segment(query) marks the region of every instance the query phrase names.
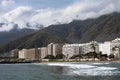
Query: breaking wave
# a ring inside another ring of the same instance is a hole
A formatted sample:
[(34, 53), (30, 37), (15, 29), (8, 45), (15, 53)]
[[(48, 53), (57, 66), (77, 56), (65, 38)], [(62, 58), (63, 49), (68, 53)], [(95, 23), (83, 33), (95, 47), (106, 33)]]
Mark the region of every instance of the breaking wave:
[(91, 64), (99, 65), (106, 64), (110, 64), (106, 62), (107, 63), (93, 63)]
[(85, 75), (94, 76), (108, 76), (116, 74), (116, 71), (113, 71), (117, 69), (118, 68), (108, 67), (96, 67), (87, 69), (82, 69), (78, 68), (80, 69), (76, 69), (72, 70), (72, 69), (66, 73), (69, 73), (66, 75), (76, 75), (87, 76)]
[[(63, 63), (49, 63), (46, 65), (53, 66), (61, 66), (69, 68), (68, 71), (67, 71), (62, 74), (67, 75), (73, 75), (77, 76), (75, 75), (79, 76), (77, 75), (83, 76), (87, 76), (85, 75), (92, 76), (108, 76), (113, 75), (118, 72), (114, 71), (118, 68), (112, 67), (98, 66), (97, 66), (99, 64), (99, 65), (102, 64), (100, 65), (106, 64), (110, 64), (108, 63), (94, 63), (93, 66), (92, 64), (77, 64)], [(98, 64), (96, 65), (94, 65), (94, 64)]]
[(91, 68), (95, 67), (95, 66), (84, 64), (76, 64), (64, 63), (49, 63), (46, 65), (53, 66), (65, 66), (71, 68), (76, 68), (74, 69), (79, 68)]
[(116, 74), (120, 73), (120, 71), (118, 71), (116, 67), (104, 66), (110, 63), (97, 63), (93, 64), (95, 63), (89, 64), (81, 64), (67, 63), (44, 63), (46, 64), (42, 64), (44, 65), (56, 67), (61, 66), (63, 69), (62, 73), (63, 72), (62, 74), (65, 75), (80, 76), (107, 76), (116, 75)]

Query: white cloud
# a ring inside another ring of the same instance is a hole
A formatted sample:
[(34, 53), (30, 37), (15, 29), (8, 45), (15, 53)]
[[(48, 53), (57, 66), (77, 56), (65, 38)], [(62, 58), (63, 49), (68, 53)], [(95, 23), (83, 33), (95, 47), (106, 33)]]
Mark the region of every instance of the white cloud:
[[(26, 23), (31, 23), (32, 26), (29, 28), (38, 29), (33, 25), (40, 24), (41, 24), (45, 26), (46, 28), (49, 25), (53, 24), (62, 23), (68, 23), (75, 19), (84, 20), (90, 18), (95, 18), (100, 16), (101, 15), (110, 13), (116, 11), (120, 11), (120, 4), (119, 6), (120, 0), (115, 0), (117, 1), (113, 0), (82, 0), (84, 1), (77, 2), (62, 9), (50, 9), (52, 8), (44, 9), (36, 10), (31, 7), (25, 6), (20, 6), (13, 10), (3, 15), (0, 21), (7, 22), (5, 23), (13, 22), (17, 23), (19, 26), (19, 28), (27, 28)], [(11, 29), (11, 27), (8, 27), (8, 29)], [(9, 1), (14, 1), (12, 0), (8, 0)], [(5, 1), (7, 1), (5, 0), (3, 0)], [(1, 30), (1, 26), (0, 28)], [(3, 30), (3, 27), (2, 28)]]
[(1, 4), (3, 8), (4, 7), (9, 6), (15, 3), (14, 0), (2, 0)]
[(115, 5), (112, 3), (110, 4), (102, 10), (101, 9), (100, 14), (107, 14), (115, 11)]
[(16, 24), (10, 23), (6, 24), (4, 24), (1, 28), (0, 26), (0, 31), (9, 31), (13, 29), (15, 25)]
[[(20, 18), (26, 15), (27, 16), (28, 16), (30, 11), (31, 11), (31, 8), (29, 7), (21, 7), (21, 6), (17, 8), (16, 9), (9, 12), (4, 15), (3, 17), (9, 21), (10, 22), (11, 22), (17, 19), (18, 18)], [(28, 13), (28, 14), (27, 15), (27, 13)]]
[[(23, 7), (23, 6), (21, 6), (15, 9), (15, 10), (13, 10), (5, 14), (2, 16), (2, 20), (1, 20), (2, 22), (6, 22), (7, 23), (7, 22), (14, 22), (14, 23), (17, 23), (19, 25), (19, 28), (24, 28), (26, 24), (26, 22), (29, 20), (30, 17), (32, 16), (33, 13), (34, 13), (34, 11), (32, 12), (32, 8), (30, 7), (25, 6)], [(2, 21), (3, 20), (3, 21)]]

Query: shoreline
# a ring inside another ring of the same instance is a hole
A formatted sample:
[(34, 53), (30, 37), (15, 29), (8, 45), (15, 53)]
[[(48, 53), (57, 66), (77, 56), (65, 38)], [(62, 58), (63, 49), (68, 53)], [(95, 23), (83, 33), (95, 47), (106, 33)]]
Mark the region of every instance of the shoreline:
[(76, 62), (78, 61), (68, 62), (67, 61), (65, 62), (39, 62), (44, 64), (45, 63), (45, 64), (50, 63), (62, 63), (60, 64), (65, 63), (120, 63), (120, 59), (119, 61), (84, 61)]
[(39, 63), (37, 64), (42, 63), (40, 64), (44, 63), (42, 64), (46, 63), (44, 64), (51, 63), (61, 63), (59, 64), (66, 63), (120, 63), (120, 60), (114, 60), (112, 61), (57, 61), (43, 62), (32, 62), (30, 61), (26, 62), (28, 61), (22, 62), (8, 62), (10, 61), (4, 62), (0, 62), (0, 64), (21, 64), (34, 63)]

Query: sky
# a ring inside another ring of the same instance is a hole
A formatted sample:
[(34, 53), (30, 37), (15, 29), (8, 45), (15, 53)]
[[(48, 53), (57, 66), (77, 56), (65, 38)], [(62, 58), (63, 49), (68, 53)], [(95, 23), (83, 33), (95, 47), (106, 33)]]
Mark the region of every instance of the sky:
[[(68, 23), (76, 19), (79, 20), (84, 20), (90, 18), (95, 18), (105, 14), (108, 14), (114, 12), (120, 12), (120, 0), (0, 0), (0, 23), (7, 23), (4, 25), (0, 26), (0, 31), (8, 31), (14, 28), (14, 24), (18, 24), (18, 26), (20, 29), (25, 28), (39, 29), (40, 28), (36, 25), (42, 25), (45, 27), (46, 27), (53, 24), (59, 24)], [(28, 24), (31, 26), (26, 26), (26, 24)]]

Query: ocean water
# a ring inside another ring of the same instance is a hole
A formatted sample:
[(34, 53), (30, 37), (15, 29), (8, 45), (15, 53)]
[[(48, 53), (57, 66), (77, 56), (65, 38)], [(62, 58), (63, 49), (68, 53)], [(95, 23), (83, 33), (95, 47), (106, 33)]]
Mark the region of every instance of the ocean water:
[(120, 63), (36, 63), (34, 64), (0, 64), (0, 80), (120, 80)]

